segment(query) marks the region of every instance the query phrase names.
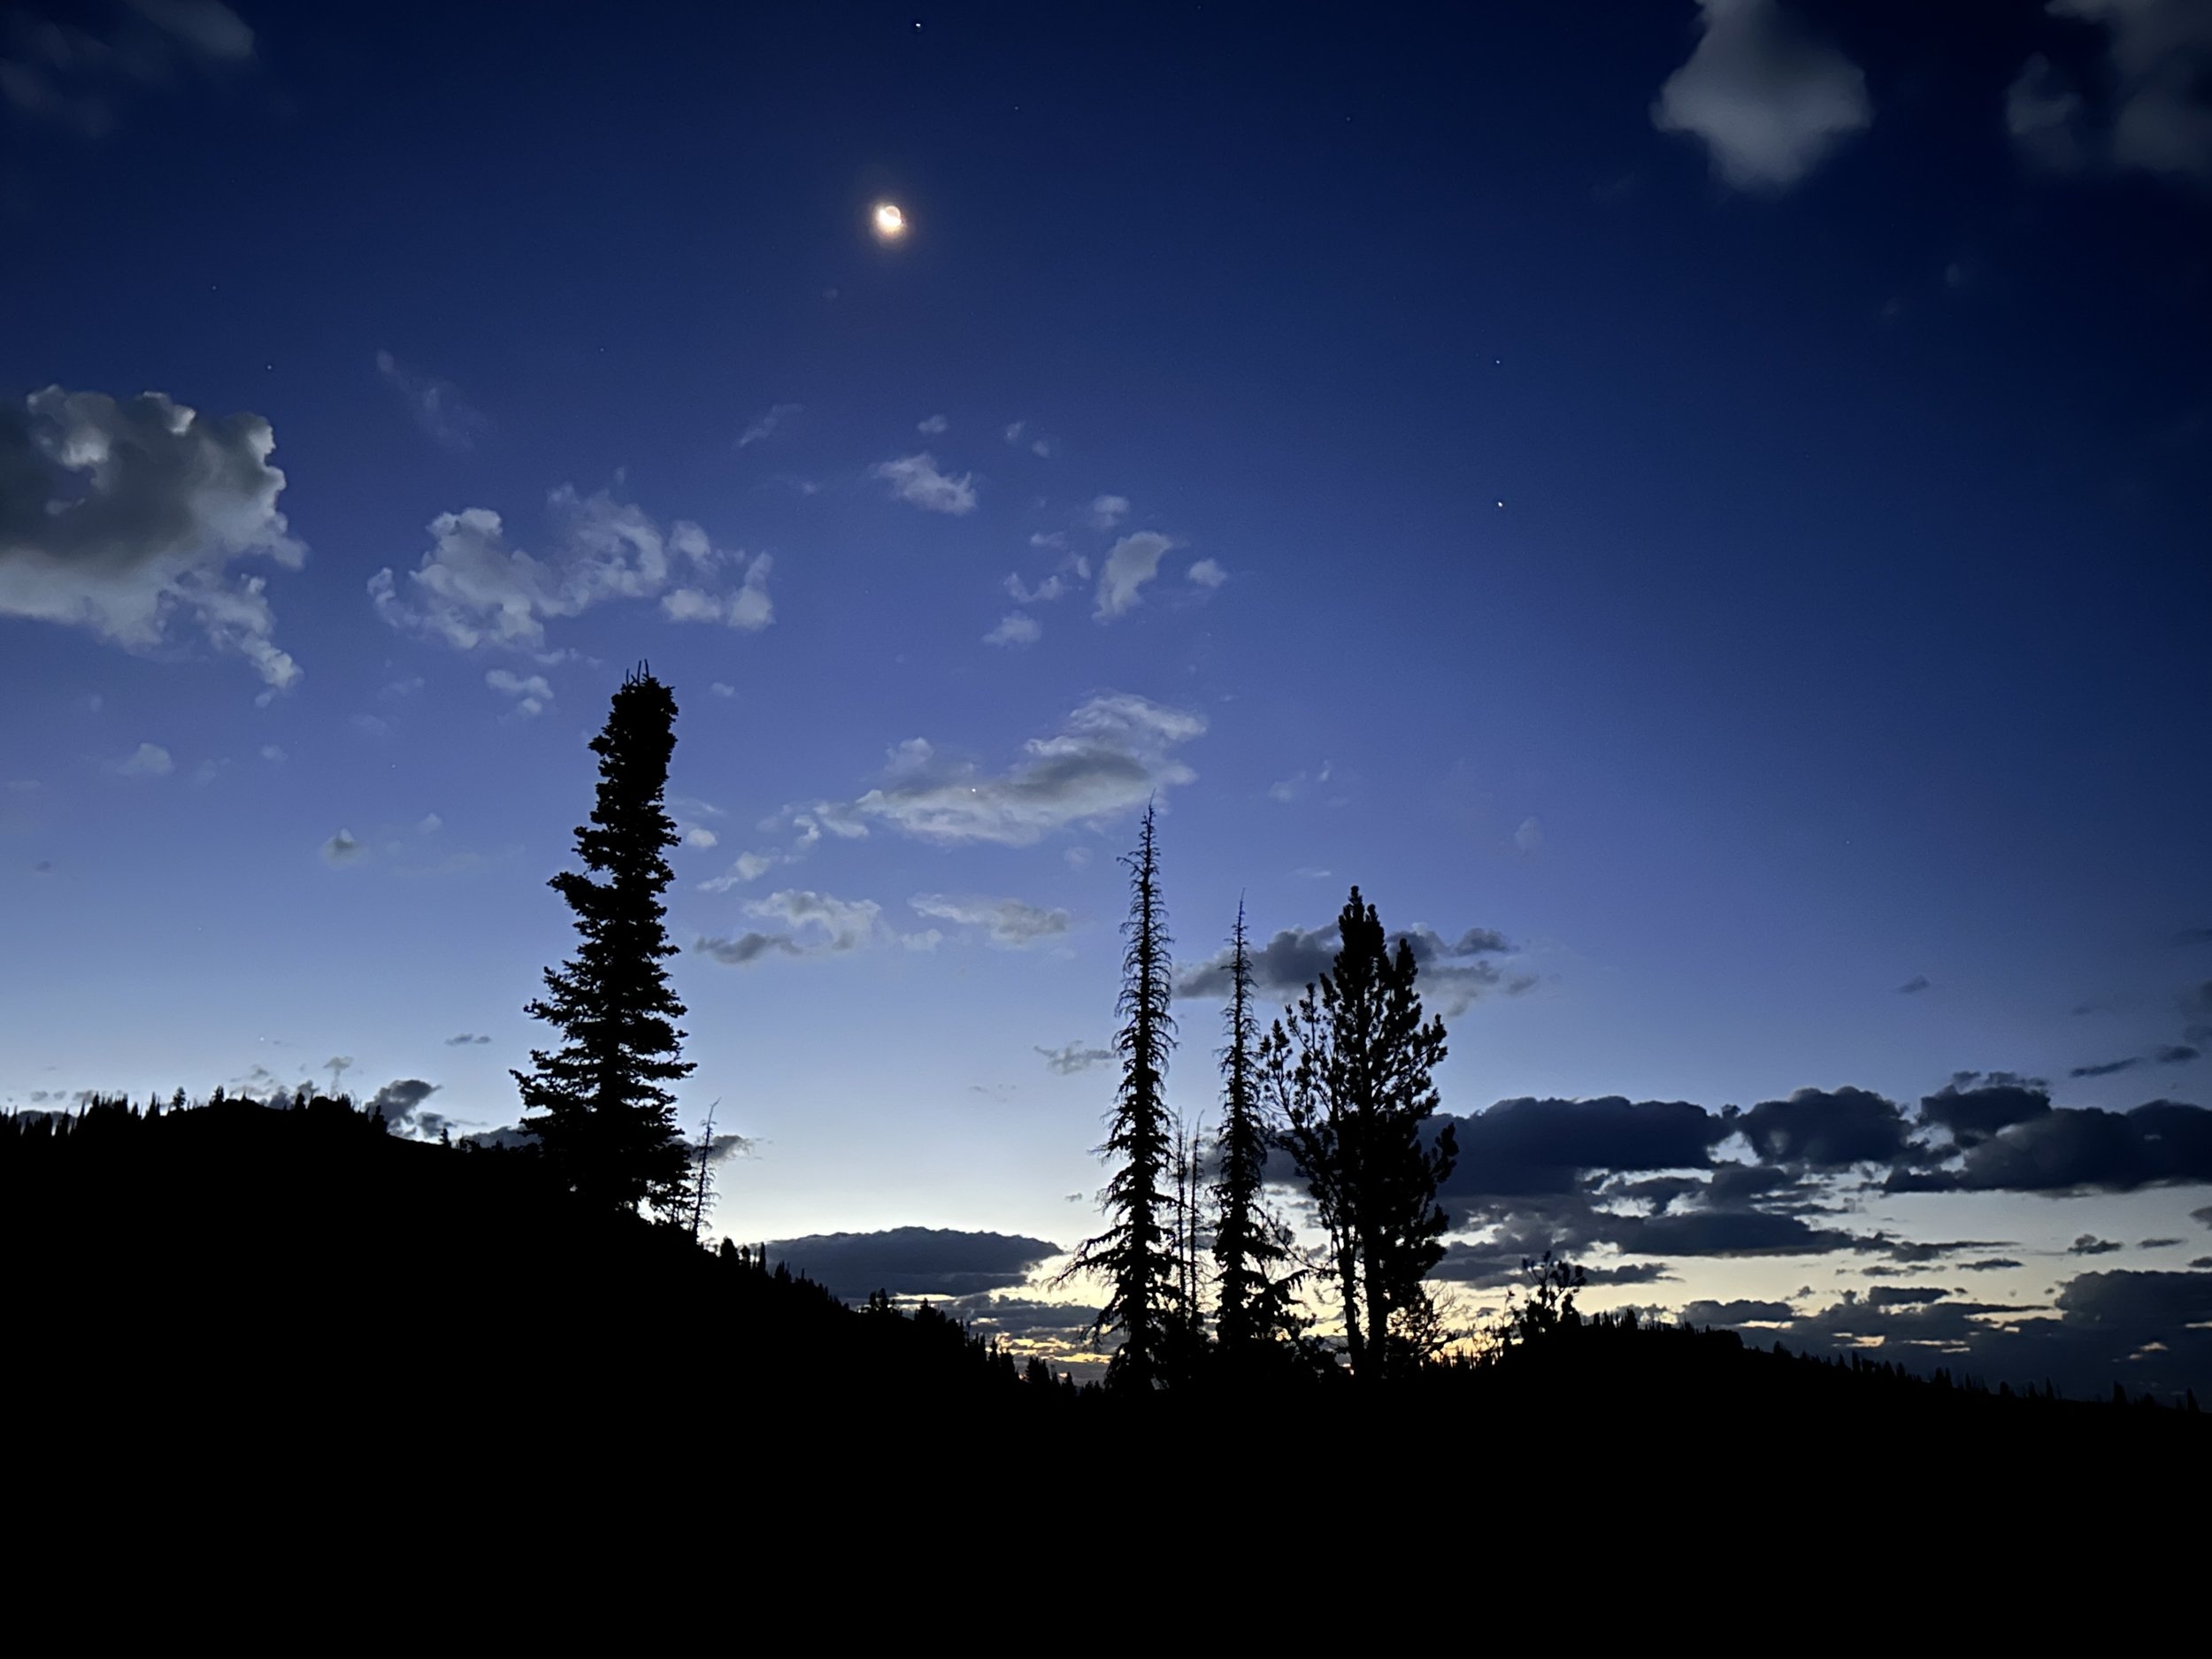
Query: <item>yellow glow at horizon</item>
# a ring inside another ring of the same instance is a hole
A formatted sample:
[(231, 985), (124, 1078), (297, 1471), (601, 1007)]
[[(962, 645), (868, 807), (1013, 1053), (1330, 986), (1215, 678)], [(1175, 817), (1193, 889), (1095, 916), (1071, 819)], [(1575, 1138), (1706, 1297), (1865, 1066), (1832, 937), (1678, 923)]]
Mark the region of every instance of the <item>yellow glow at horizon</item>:
[(875, 234), (879, 240), (889, 242), (902, 238), (908, 228), (902, 210), (894, 203), (885, 202), (875, 206), (872, 216)]

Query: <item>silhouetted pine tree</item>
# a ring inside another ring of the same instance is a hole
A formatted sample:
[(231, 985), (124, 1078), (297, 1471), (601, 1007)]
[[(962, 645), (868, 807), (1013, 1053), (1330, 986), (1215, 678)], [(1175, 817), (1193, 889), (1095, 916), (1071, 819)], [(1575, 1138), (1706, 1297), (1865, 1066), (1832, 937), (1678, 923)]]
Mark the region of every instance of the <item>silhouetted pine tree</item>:
[(1224, 1089), (1224, 1123), (1218, 1143), (1218, 1179), (1212, 1189), (1216, 1217), (1212, 1248), (1217, 1276), (1216, 1338), (1222, 1360), (1232, 1371), (1245, 1371), (1276, 1342), (1297, 1334), (1293, 1299), (1297, 1275), (1287, 1269), (1287, 1231), (1264, 1204), (1264, 1168), (1271, 1138), (1257, 1072), (1259, 1044), (1243, 905), (1240, 901), (1232, 935), (1231, 996), (1224, 1016), (1229, 1041), (1221, 1053)]
[(1164, 1306), (1166, 1376), (1171, 1382), (1192, 1379), (1206, 1363), (1207, 1348), (1202, 1256), (1205, 1254), (1207, 1225), (1199, 1194), (1203, 1178), (1203, 1122), (1187, 1129), (1179, 1115), (1171, 1123), (1174, 1268)]
[(565, 1040), (555, 1052), (532, 1051), (532, 1070), (514, 1071), (527, 1115), (522, 1120), (568, 1187), (598, 1207), (632, 1209), (643, 1202), (671, 1219), (680, 1217), (687, 1195), (688, 1151), (676, 1127), (670, 1084), (694, 1070), (680, 1058), (683, 1007), (668, 987), (662, 961), (677, 951), (666, 936), (662, 895), (673, 875), (663, 854), (680, 839), (661, 800), (674, 743), (675, 702), (669, 689), (641, 667), (615, 692), (607, 724), (589, 746), (600, 757), (596, 800), (589, 825), (577, 827), (575, 850), (586, 869), (558, 873), (549, 883), (570, 903), (581, 941), (573, 958), (544, 974), (549, 994), (527, 1004), (525, 1011), (559, 1027)]
[(1411, 946), (1402, 938), (1394, 958), (1375, 908), (1354, 887), (1340, 918), (1340, 948), (1333, 967), (1272, 1029), (1264, 1045), (1263, 1070), (1287, 1125), (1286, 1141), (1307, 1179), (1330, 1238), (1353, 1371), (1370, 1380), (1405, 1369), (1435, 1330), (1434, 1309), (1421, 1281), (1444, 1254), (1445, 1214), (1435, 1202), (1435, 1189), (1456, 1164), (1456, 1142), (1448, 1124), (1432, 1149), (1423, 1145), (1423, 1125), (1440, 1103), (1431, 1073), (1447, 1052), (1441, 1020), (1424, 1021)]
[(1093, 1270), (1106, 1277), (1110, 1294), (1094, 1325), (1095, 1336), (1118, 1333), (1123, 1340), (1108, 1367), (1110, 1386), (1145, 1389), (1164, 1381), (1168, 1310), (1176, 1285), (1175, 1249), (1169, 1231), (1171, 1198), (1164, 1190), (1175, 1133), (1165, 1102), (1164, 1078), (1176, 1029), (1170, 1011), (1171, 962), (1158, 882), (1154, 809), (1147, 807), (1138, 850), (1120, 860), (1132, 874), (1132, 897), (1118, 1011), (1124, 1022), (1113, 1042), (1122, 1062), (1121, 1080), (1103, 1155), (1120, 1161), (1102, 1195), (1109, 1229), (1079, 1247), (1068, 1272)]

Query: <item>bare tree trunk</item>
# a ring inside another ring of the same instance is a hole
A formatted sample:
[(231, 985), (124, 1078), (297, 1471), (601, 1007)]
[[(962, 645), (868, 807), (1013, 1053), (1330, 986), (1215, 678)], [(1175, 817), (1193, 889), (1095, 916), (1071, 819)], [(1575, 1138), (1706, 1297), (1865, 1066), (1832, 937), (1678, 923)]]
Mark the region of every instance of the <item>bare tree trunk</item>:
[(714, 1111), (718, 1103), (718, 1100), (709, 1107), (703, 1126), (702, 1137), (697, 1154), (697, 1167), (689, 1221), (689, 1235), (694, 1243), (697, 1243), (703, 1226), (704, 1215), (711, 1188), (710, 1166), (712, 1151)]

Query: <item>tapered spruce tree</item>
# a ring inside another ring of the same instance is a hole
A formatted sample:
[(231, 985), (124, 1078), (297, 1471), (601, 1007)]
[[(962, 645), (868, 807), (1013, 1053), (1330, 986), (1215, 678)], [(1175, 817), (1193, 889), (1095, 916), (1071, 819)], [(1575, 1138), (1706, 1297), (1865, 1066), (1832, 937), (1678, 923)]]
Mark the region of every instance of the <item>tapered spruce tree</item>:
[(1132, 895), (1118, 1012), (1123, 1022), (1112, 1043), (1121, 1061), (1121, 1079), (1102, 1155), (1119, 1163), (1102, 1197), (1109, 1228), (1078, 1248), (1067, 1274), (1093, 1271), (1106, 1279), (1110, 1295), (1094, 1325), (1095, 1337), (1118, 1334), (1122, 1340), (1107, 1370), (1109, 1386), (1147, 1390), (1166, 1380), (1169, 1318), (1177, 1281), (1171, 1196), (1164, 1190), (1176, 1134), (1164, 1096), (1165, 1072), (1176, 1036), (1170, 1009), (1171, 964), (1164, 911), (1159, 891), (1154, 809), (1148, 806), (1137, 850), (1121, 860), (1132, 875)]
[(1265, 1164), (1272, 1138), (1258, 1070), (1260, 1056), (1244, 910), (1240, 902), (1231, 939), (1231, 996), (1224, 1016), (1228, 1041), (1221, 1054), (1223, 1075), (1223, 1125), (1218, 1141), (1218, 1179), (1211, 1189), (1215, 1210), (1213, 1248), (1217, 1291), (1215, 1331), (1220, 1359), (1232, 1372), (1247, 1372), (1272, 1356), (1298, 1331), (1293, 1299), (1298, 1274), (1288, 1267), (1288, 1232), (1264, 1202)]
[(1448, 1124), (1430, 1141), (1423, 1128), (1440, 1103), (1431, 1074), (1447, 1052), (1441, 1019), (1424, 1021), (1411, 944), (1402, 937), (1394, 956), (1375, 909), (1354, 887), (1340, 918), (1340, 949), (1332, 967), (1273, 1027), (1263, 1046), (1262, 1071), (1286, 1122), (1286, 1141), (1307, 1179), (1330, 1240), (1352, 1369), (1364, 1381), (1400, 1372), (1417, 1361), (1438, 1325), (1423, 1279), (1442, 1257), (1446, 1217), (1434, 1194), (1456, 1164), (1455, 1140)]
[(526, 1011), (558, 1027), (564, 1038), (557, 1050), (532, 1052), (532, 1069), (514, 1071), (526, 1111), (522, 1122), (569, 1188), (597, 1209), (634, 1210), (642, 1202), (670, 1220), (681, 1217), (687, 1195), (689, 1152), (676, 1125), (671, 1085), (695, 1069), (680, 1059), (683, 1007), (670, 989), (663, 963), (678, 949), (666, 937), (662, 896), (673, 876), (664, 853), (680, 839), (662, 801), (674, 742), (672, 694), (641, 666), (615, 692), (607, 724), (590, 746), (600, 757), (596, 801), (589, 824), (577, 828), (575, 851), (584, 869), (557, 873), (549, 883), (569, 902), (580, 941), (574, 957), (545, 973), (547, 994), (526, 1005)]

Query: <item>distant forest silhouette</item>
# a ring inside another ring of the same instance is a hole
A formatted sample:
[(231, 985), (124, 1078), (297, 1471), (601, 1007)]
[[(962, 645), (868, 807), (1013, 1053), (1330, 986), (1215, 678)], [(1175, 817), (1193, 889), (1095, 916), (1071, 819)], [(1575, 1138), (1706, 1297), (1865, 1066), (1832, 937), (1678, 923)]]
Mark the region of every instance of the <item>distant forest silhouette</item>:
[[(749, 1247), (704, 1243), (715, 1136), (679, 1133), (671, 1086), (685, 1075), (661, 902), (675, 830), (661, 807), (677, 711), (669, 691), (642, 669), (626, 679), (599, 739), (600, 789), (572, 870), (552, 880), (576, 918), (578, 948), (530, 1008), (556, 1035), (516, 1077), (526, 1110), (520, 1136), (435, 1141), (394, 1134), (380, 1104), (306, 1089), (270, 1100), (90, 1097), (71, 1110), (0, 1118), (0, 1219), (16, 1277), (11, 1321), (48, 1384), (104, 1392), (125, 1386), (311, 1416), (335, 1389), (375, 1411), (426, 1410), (434, 1394), (487, 1400), (541, 1422), (565, 1402), (652, 1396), (680, 1373), (731, 1404), (855, 1424), (959, 1417), (1047, 1437), (1118, 1434), (1133, 1413), (1240, 1411), (1255, 1429), (1309, 1437), (1324, 1419), (1379, 1449), (1417, 1424), (1567, 1425), (1578, 1435), (1686, 1448), (1709, 1436), (1801, 1437), (1812, 1421), (1898, 1446), (1932, 1433), (1954, 1454), (2006, 1457), (2030, 1445), (2131, 1463), (2154, 1446), (2208, 1447), (2193, 1393), (2171, 1409), (2139, 1395), (2070, 1401), (2041, 1381), (1912, 1371), (1864, 1352), (1828, 1360), (1749, 1346), (1732, 1333), (1578, 1309), (1583, 1271), (1547, 1256), (1526, 1261), (1506, 1315), (1473, 1345), (1429, 1294), (1447, 1223), (1437, 1193), (1458, 1156), (1448, 1123), (1431, 1133), (1445, 1028), (1422, 1010), (1416, 956), (1353, 887), (1333, 966), (1263, 1032), (1258, 1025), (1241, 910), (1231, 933), (1220, 1127), (1210, 1141), (1167, 1110), (1164, 1080), (1177, 1037), (1156, 818), (1147, 810), (1131, 872), (1103, 1230), (1072, 1257), (1108, 1287), (1094, 1331), (1113, 1355), (1102, 1383), (881, 1290), (852, 1305)], [(1309, 1250), (1271, 1204), (1271, 1161), (1286, 1158), (1308, 1189), (1325, 1242)], [(1509, 1455), (1538, 1458), (1545, 1429)]]

